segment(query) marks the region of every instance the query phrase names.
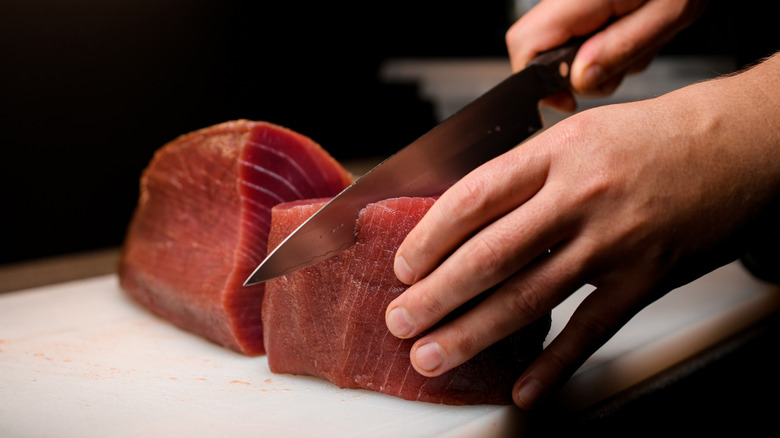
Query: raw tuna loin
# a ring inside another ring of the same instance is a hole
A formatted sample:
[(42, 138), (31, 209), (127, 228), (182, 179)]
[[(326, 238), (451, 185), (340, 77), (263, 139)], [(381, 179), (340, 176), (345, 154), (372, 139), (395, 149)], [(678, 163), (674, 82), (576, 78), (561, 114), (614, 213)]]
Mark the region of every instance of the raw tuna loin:
[(120, 285), (134, 298), (152, 311), (182, 328), (247, 355), (264, 354), (261, 313), (265, 285), (243, 286), (243, 282), (267, 253), (267, 238), (270, 227), (270, 208), (278, 203), (300, 199), (334, 196), (351, 182), (351, 176), (318, 145), (305, 136), (269, 123), (241, 120), (208, 127), (179, 137), (157, 151), (141, 178), (139, 201), (128, 229), (119, 264)]
[[(510, 404), (512, 385), (534, 357), (539, 353), (550, 326), (550, 319), (546, 318), (507, 338), (479, 354), (463, 365), (435, 378), (424, 377), (413, 369), (409, 360), (410, 349), (415, 340), (400, 340), (391, 335), (385, 325), (384, 315), (387, 305), (408, 287), (396, 279), (392, 266), (395, 251), (403, 239), (433, 203), (431, 198), (396, 198), (368, 205), (361, 213), (356, 224), (357, 244), (338, 255), (305, 269), (267, 282), (263, 312), (264, 336), (269, 365), (273, 372), (320, 376), (343, 388), (363, 388), (411, 400), (450, 404)], [(286, 236), (323, 204), (322, 199), (278, 205), (273, 209), (269, 248), (273, 248)]]

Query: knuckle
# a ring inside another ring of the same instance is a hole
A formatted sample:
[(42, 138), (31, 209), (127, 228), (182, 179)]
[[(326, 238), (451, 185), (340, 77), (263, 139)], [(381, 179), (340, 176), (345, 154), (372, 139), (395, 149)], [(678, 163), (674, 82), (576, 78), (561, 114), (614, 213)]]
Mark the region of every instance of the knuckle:
[[(573, 331), (574, 331), (579, 339), (585, 339), (589, 340), (588, 345), (600, 345), (608, 339), (612, 332), (611, 327), (605, 323), (603, 319), (595, 316), (587, 315), (583, 314), (571, 320), (567, 325)], [(591, 350), (594, 348), (588, 348)]]
[(487, 186), (478, 176), (471, 176), (460, 180), (454, 190), (446, 192), (439, 200), (439, 213), (443, 219), (450, 221), (459, 220), (464, 217), (483, 217), (482, 213), (487, 210), (488, 197)]
[(442, 294), (429, 289), (425, 289), (418, 291), (415, 309), (421, 320), (420, 322), (426, 327), (431, 325), (443, 318), (450, 310), (445, 302)]
[(461, 362), (467, 360), (485, 348), (482, 344), (479, 336), (478, 331), (465, 328), (465, 327), (456, 326), (451, 329), (450, 337), (452, 344), (451, 349), (458, 362)]
[(403, 256), (404, 260), (411, 266), (416, 265), (421, 254), (427, 254), (430, 250), (432, 239), (428, 236), (431, 234), (428, 230), (426, 217), (423, 217), (404, 237), (402, 241), (399, 245), (396, 251), (396, 256)]
[[(622, 39), (616, 39), (610, 42), (613, 46), (614, 53), (618, 54), (615, 63), (620, 59), (633, 58), (637, 52), (639, 52), (641, 48), (640, 42), (634, 39), (630, 38), (624, 38)], [(617, 66), (616, 66), (611, 69), (616, 70)]]
[(518, 39), (521, 29), (517, 21), (509, 27), (505, 33), (505, 44), (512, 46)]
[(506, 262), (506, 254), (500, 243), (488, 236), (483, 236), (473, 241), (470, 246), (469, 251), (471, 255), (469, 259), (470, 269), (476, 277), (482, 277), (491, 276), (494, 272), (501, 271), (503, 266)]
[(575, 362), (569, 357), (564, 356), (560, 350), (548, 348), (545, 355), (546, 359), (546, 367), (556, 375), (561, 375), (565, 373), (570, 369), (576, 366)]
[(564, 384), (577, 370), (584, 362), (585, 358), (578, 356), (567, 350), (551, 348), (546, 348), (543, 353), (544, 362), (543, 366), (545, 370), (544, 373), (549, 387), (556, 388)]
[(491, 322), (484, 326), (478, 327), (461, 323), (456, 321), (447, 327), (447, 342), (453, 364), (457, 365), (467, 361), (486, 349), (505, 336), (499, 327), (492, 327)]
[(506, 294), (504, 305), (508, 312), (516, 319), (520, 321), (534, 321), (546, 313), (543, 299), (541, 293), (538, 288), (524, 286), (522, 290), (516, 290), (512, 293)]

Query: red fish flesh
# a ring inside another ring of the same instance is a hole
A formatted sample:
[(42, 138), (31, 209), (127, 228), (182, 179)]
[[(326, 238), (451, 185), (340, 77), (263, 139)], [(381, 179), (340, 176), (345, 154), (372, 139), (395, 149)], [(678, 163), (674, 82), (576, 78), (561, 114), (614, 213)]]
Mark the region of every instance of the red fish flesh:
[[(294, 273), (267, 282), (263, 311), (265, 347), (272, 372), (320, 376), (343, 388), (362, 388), (396, 396), (404, 399), (449, 404), (511, 404), (511, 387), (523, 370), (540, 351), (550, 325), (549, 318), (540, 321), (492, 346), (464, 364), (438, 377), (428, 378), (417, 373), (410, 364), (409, 353), (415, 339), (401, 340), (392, 336), (386, 328), (384, 316), (387, 305), (408, 287), (396, 279), (392, 266), (395, 252), (403, 239), (433, 203), (433, 198), (396, 198), (368, 205), (360, 214), (356, 224), (357, 244), (336, 256)], [(273, 248), (286, 236), (323, 204), (323, 199), (278, 205), (273, 209), (269, 248)]]
[(243, 288), (243, 282), (266, 255), (271, 207), (281, 202), (336, 195), (352, 181), (351, 176), (325, 150), (308, 138), (285, 128), (268, 123), (241, 120), (208, 127), (179, 137), (158, 150), (141, 177), (139, 201), (128, 229), (119, 265), (120, 285), (134, 298), (152, 311), (182, 328), (247, 355), (264, 354), (261, 313), (264, 284)]

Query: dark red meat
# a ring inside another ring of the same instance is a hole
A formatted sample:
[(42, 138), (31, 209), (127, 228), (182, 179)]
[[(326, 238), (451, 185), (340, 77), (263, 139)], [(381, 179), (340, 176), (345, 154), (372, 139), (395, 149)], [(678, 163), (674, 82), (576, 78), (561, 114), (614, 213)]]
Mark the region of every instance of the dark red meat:
[[(344, 388), (363, 388), (412, 400), (451, 404), (511, 404), (511, 387), (522, 371), (540, 351), (550, 323), (549, 317), (513, 335), (481, 353), (465, 364), (439, 377), (427, 378), (419, 374), (410, 366), (409, 353), (414, 340), (400, 340), (392, 336), (386, 328), (384, 316), (387, 305), (408, 287), (396, 279), (392, 268), (395, 251), (403, 239), (433, 203), (431, 198), (398, 198), (371, 204), (362, 211), (356, 225), (358, 243), (347, 251), (311, 267), (268, 282), (263, 306), (264, 336), (269, 365), (273, 372), (320, 376)], [(269, 249), (273, 247), (322, 205), (322, 201), (302, 201), (275, 206), (273, 210)]]
[(351, 176), (318, 145), (306, 137), (273, 124), (241, 120), (217, 125), (181, 136), (160, 149), (142, 175), (139, 201), (127, 233), (119, 266), (120, 285), (138, 301), (155, 313), (190, 331), (247, 355), (258, 355), (264, 353), (261, 314), (264, 284), (243, 288), (243, 282), (266, 254), (271, 207), (279, 203), (299, 199), (334, 196), (351, 182)]

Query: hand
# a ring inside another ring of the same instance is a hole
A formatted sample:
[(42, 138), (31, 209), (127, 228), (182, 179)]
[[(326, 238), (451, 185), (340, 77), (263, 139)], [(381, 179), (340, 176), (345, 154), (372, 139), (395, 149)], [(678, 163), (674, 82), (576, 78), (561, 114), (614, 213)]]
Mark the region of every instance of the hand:
[[(507, 33), (506, 40), (513, 70), (518, 72), (538, 53), (557, 47), (573, 37), (593, 34), (581, 47), (572, 65), (571, 78), (574, 91), (587, 95), (602, 95), (612, 93), (618, 86), (626, 75), (644, 70), (661, 47), (665, 44), (678, 32), (692, 23), (704, 10), (708, 2), (699, 0), (546, 0), (541, 2), (518, 20)], [(544, 104), (567, 112), (575, 110), (576, 104), (571, 93), (561, 93), (545, 100)]]
[(780, 210), (780, 56), (776, 56), (743, 74), (693, 85), (653, 100), (596, 108), (568, 118), (515, 149), (479, 167), (445, 192), (403, 242), (396, 255), (395, 274), (411, 287), (387, 307), (387, 326), (396, 337), (409, 338), (427, 331), (448, 314), (484, 291), (492, 291), (479, 305), (421, 337), (412, 348), (411, 361), (418, 373), (436, 376), (460, 364), (488, 346), (550, 312), (555, 306), (586, 283), (596, 287), (557, 337), (519, 379), (512, 394), (519, 407), (528, 408), (561, 385), (597, 349), (642, 308), (670, 290), (738, 257), (767, 229), (777, 228)]

